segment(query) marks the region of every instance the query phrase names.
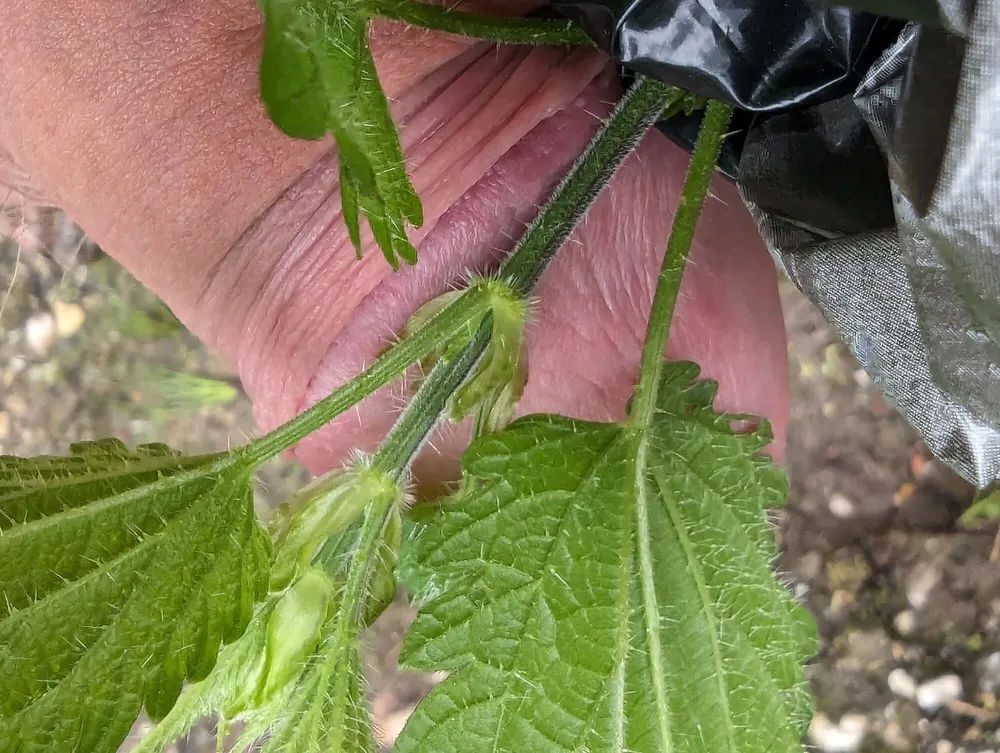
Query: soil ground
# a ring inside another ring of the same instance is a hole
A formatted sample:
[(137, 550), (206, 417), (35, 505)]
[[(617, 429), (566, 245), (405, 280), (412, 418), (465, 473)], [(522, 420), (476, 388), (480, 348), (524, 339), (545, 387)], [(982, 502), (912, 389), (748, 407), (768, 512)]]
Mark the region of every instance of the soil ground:
[[(991, 557), (997, 525), (988, 521), (969, 529), (956, 522), (974, 496), (971, 488), (931, 458), (909, 426), (893, 412), (811, 305), (787, 285), (782, 291), (788, 329), (793, 401), (787, 464), (791, 485), (790, 503), (777, 516), (782, 549), (780, 565), (796, 594), (818, 619), (823, 648), (810, 669), (819, 711), (810, 731), (811, 743), (825, 752), (969, 753), (1000, 750), (1000, 586)], [(158, 440), (192, 452), (220, 449), (254, 432), (249, 404), (221, 363), (188, 334), (157, 300), (84, 240), (70, 222), (55, 214), (38, 218), (33, 235), (0, 244), (0, 454), (63, 453), (70, 439), (115, 435), (130, 443)], [(399, 641), (412, 615), (401, 598), (369, 635), (372, 703), (382, 742), (388, 748), (410, 710), (434, 678), (397, 673), (394, 664)], [(275, 461), (261, 473), (261, 507), (273, 505), (305, 478), (303, 470)], [(185, 750), (213, 749), (207, 725), (178, 747)], [(185, 390), (165, 370), (213, 379)]]

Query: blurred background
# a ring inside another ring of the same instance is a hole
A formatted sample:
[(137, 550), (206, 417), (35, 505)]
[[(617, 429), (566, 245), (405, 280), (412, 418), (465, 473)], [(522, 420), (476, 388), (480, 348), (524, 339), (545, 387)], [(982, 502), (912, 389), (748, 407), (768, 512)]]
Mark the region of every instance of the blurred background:
[[(789, 505), (776, 515), (782, 552), (779, 564), (790, 586), (817, 619), (824, 646), (810, 671), (819, 710), (808, 735), (815, 748), (830, 753), (981, 753), (1000, 750), (1000, 582), (997, 578), (999, 497), (976, 491), (932, 458), (906, 423), (892, 410), (808, 301), (785, 284), (781, 286), (788, 333), (793, 405), (786, 462), (791, 484)], [(0, 454), (62, 454), (71, 440), (116, 436), (128, 443), (160, 441), (189, 452), (218, 450), (243, 441), (255, 431), (249, 402), (230, 372), (176, 321), (165, 306), (83, 236), (76, 226), (56, 210), (36, 210), (27, 215), (0, 211)], [(409, 712), (436, 678), (396, 672), (398, 644), (412, 616), (402, 596), (371, 630), (368, 642), (370, 693), (381, 745), (388, 750)], [(262, 470), (258, 500), (262, 510), (276, 504), (306, 479), (305, 472), (291, 464), (277, 460)], [(207, 724), (177, 746), (178, 751), (215, 750), (212, 728)]]

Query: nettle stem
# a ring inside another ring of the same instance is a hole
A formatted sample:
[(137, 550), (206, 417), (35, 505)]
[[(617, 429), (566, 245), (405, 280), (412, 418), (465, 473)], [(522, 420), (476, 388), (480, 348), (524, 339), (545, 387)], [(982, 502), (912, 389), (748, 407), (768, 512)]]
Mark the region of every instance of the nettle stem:
[(500, 273), (516, 292), (524, 296), (529, 294), (554, 254), (558, 250), (628, 155), (632, 152), (645, 134), (660, 118), (665, 110), (673, 108), (685, 95), (683, 91), (646, 77), (639, 77), (618, 102), (615, 109), (555, 191), (553, 195), (523, 236)]
[(294, 418), (233, 454), (251, 467), (256, 467), (294, 445), (389, 382), (400, 376), (411, 366), (467, 327), (469, 322), (479, 319), (488, 310), (491, 300), (489, 293), (484, 289), (473, 288), (438, 314), (417, 332), (396, 343), (371, 366), (349, 382)]
[(454, 10), (444, 6), (409, 0), (376, 0), (372, 7), (373, 14), (385, 18), (402, 21), (411, 25), (506, 44), (555, 45), (593, 46), (593, 42), (585, 32), (569, 20), (555, 20), (515, 17), (494, 17)]
[(664, 360), (664, 353), (683, 274), (696, 229), (732, 113), (732, 108), (725, 103), (713, 101), (708, 103), (690, 163), (679, 206), (675, 216), (658, 279), (649, 319), (631, 417), (634, 424), (642, 428), (648, 428), (655, 410), (656, 397)]
[[(640, 77), (630, 88), (529, 227), (498, 275), (508, 283), (516, 294), (527, 297), (551, 260), (618, 168), (660, 116), (684, 96), (683, 92), (652, 79)], [(487, 316), (474, 339), (454, 357), (440, 363), (435, 367), (378, 453), (378, 462), (384, 469), (402, 473), (444, 410), (449, 398), (484, 352), (489, 342), (491, 318)]]
[(444, 410), (450, 397), (461, 385), (488, 344), (491, 330), (488, 321), (482, 324), (471, 343), (452, 358), (441, 359), (422, 382), (421, 386), (375, 455), (374, 463), (380, 468), (398, 479), (404, 475), (412, 460)]
[[(487, 313), (479, 333), (460, 353), (441, 365), (446, 368), (434, 381), (426, 380), (414, 400), (416, 413), (408, 410), (383, 446), (382, 468), (403, 471), (444, 408), (437, 390), (456, 389), (488, 345), (490, 293), (485, 287), (473, 288), (433, 318), (429, 323), (393, 346), (370, 367), (306, 411), (234, 453), (233, 457), (255, 467), (288, 449), (395, 378)], [(683, 92), (642, 76), (633, 84), (528, 229), (499, 273), (518, 295), (528, 296), (550, 261), (609, 180), (648, 129), (659, 119), (665, 109), (679, 102)], [(425, 390), (434, 390), (434, 398), (420, 398)]]

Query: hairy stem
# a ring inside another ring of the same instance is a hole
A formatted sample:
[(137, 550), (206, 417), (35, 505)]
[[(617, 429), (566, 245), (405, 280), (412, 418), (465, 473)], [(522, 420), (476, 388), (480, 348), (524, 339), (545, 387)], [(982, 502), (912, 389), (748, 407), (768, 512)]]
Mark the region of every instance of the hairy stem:
[(642, 137), (666, 110), (685, 96), (682, 91), (650, 78), (640, 77), (621, 98), (612, 114), (598, 132), (526, 232), (500, 273), (518, 294), (528, 295), (554, 254), (563, 243), (626, 157), (633, 151)]
[(664, 357), (664, 352), (684, 270), (692, 243), (698, 219), (701, 213), (732, 111), (729, 105), (714, 101), (708, 104), (695, 147), (659, 274), (649, 319), (631, 417), (634, 425), (640, 428), (648, 427), (653, 417)]
[(515, 17), (495, 17), (454, 10), (448, 7), (410, 0), (376, 0), (373, 9), (374, 15), (405, 22), (411, 25), (507, 44), (556, 45), (581, 45), (592, 46), (593, 42), (583, 30), (568, 20), (551, 20)]
[[(550, 261), (620, 165), (665, 110), (680, 99), (682, 92), (652, 79), (639, 78), (619, 102), (616, 108), (526, 231), (499, 273), (519, 296), (528, 296)], [(442, 413), (450, 397), (487, 348), (492, 321), (487, 317), (472, 342), (451, 359), (436, 366), (378, 453), (378, 461), (385, 470), (397, 473), (403, 472)]]
[(413, 364), (440, 346), (486, 312), (491, 301), (487, 290), (473, 288), (437, 315), (417, 332), (396, 343), (369, 368), (301, 414), (242, 448), (233, 455), (252, 467), (257, 466), (292, 446), (387, 383), (400, 376)]
[[(679, 100), (681, 92), (651, 79), (638, 78), (530, 226), (500, 272), (518, 294), (527, 296), (556, 252), (629, 153), (670, 104)], [(458, 333), (464, 327), (488, 310), (490, 298), (487, 290), (473, 288), (417, 331), (395, 345), (357, 377), (293, 419), (234, 453), (234, 458), (254, 467), (282, 452), (406, 371), (410, 366)], [(428, 402), (418, 401), (420, 418), (409, 418), (385, 442), (402, 466), (384, 466), (404, 468), (441, 413)], [(453, 382), (456, 389), (489, 343), (481, 333), (447, 364), (438, 389)], [(426, 382), (421, 390), (430, 388)]]
[(398, 478), (402, 476), (446, 406), (450, 397), (461, 385), (488, 344), (490, 336), (490, 324), (488, 316), (476, 334), (472, 342), (452, 358), (440, 360), (430, 372), (398, 421), (375, 455), (374, 461), (377, 466)]

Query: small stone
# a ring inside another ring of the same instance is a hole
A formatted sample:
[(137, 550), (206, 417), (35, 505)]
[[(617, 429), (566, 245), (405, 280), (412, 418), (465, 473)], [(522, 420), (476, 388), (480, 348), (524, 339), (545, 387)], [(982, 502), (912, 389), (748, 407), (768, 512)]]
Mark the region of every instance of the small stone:
[(843, 519), (851, 518), (855, 512), (855, 507), (852, 501), (844, 495), (840, 493), (834, 493), (830, 498), (828, 504), (830, 511), (836, 518)]
[(66, 338), (76, 333), (82, 326), (86, 318), (86, 313), (82, 307), (74, 303), (68, 303), (56, 299), (52, 304), (52, 311), (54, 316), (57, 335), (61, 338)]
[(32, 351), (39, 356), (46, 356), (56, 337), (55, 319), (50, 312), (40, 312), (29, 317), (25, 324), (25, 339)]
[(911, 742), (906, 736), (901, 726), (895, 722), (889, 722), (884, 729), (882, 737), (887, 746), (897, 751), (906, 751), (911, 749)]
[(947, 740), (941, 740), (936, 743), (935, 749), (935, 753), (954, 753), (954, 744)]
[(890, 690), (897, 696), (908, 699), (913, 699), (917, 691), (917, 686), (915, 680), (904, 670), (900, 668), (895, 668), (889, 675), (887, 679), (887, 683)]
[(812, 582), (816, 581), (822, 572), (823, 564), (823, 557), (819, 552), (811, 551), (802, 556), (796, 564), (795, 569), (797, 575), (802, 581)]
[(915, 627), (916, 619), (912, 610), (904, 610), (896, 615), (893, 620), (893, 624), (896, 630), (901, 636), (906, 637), (911, 636)]
[(14, 417), (24, 417), (27, 413), (29, 409), (28, 403), (22, 395), (14, 393), (7, 396), (4, 401), (4, 406)]
[(963, 695), (963, 688), (961, 678), (955, 674), (950, 674), (937, 677), (919, 686), (916, 691), (916, 699), (920, 708), (927, 713), (933, 713), (948, 705), (950, 702), (961, 699)]
[(0, 411), (0, 441), (8, 438), (10, 434), (11, 421), (10, 414), (5, 411)]
[(860, 714), (847, 714), (836, 724), (832, 723), (825, 714), (820, 713), (814, 716), (809, 728), (809, 739), (812, 744), (826, 753), (853, 753), (858, 750), (864, 738), (868, 728), (868, 721), (866, 717)]
[(871, 378), (864, 369), (858, 369), (853, 372), (853, 378), (857, 387), (864, 389), (871, 385)]
[(830, 614), (836, 615), (843, 612), (855, 603), (855, 598), (853, 594), (848, 591), (839, 588), (832, 593), (829, 609)]
[(1000, 652), (996, 652), (989, 655), (977, 663), (977, 669), (979, 676), (979, 687), (984, 692), (996, 695), (1000, 690)]
[(907, 580), (906, 589), (906, 598), (914, 609), (919, 610), (927, 604), (931, 593), (938, 585), (941, 579), (941, 574), (938, 569), (932, 566), (926, 565), (915, 570)]

